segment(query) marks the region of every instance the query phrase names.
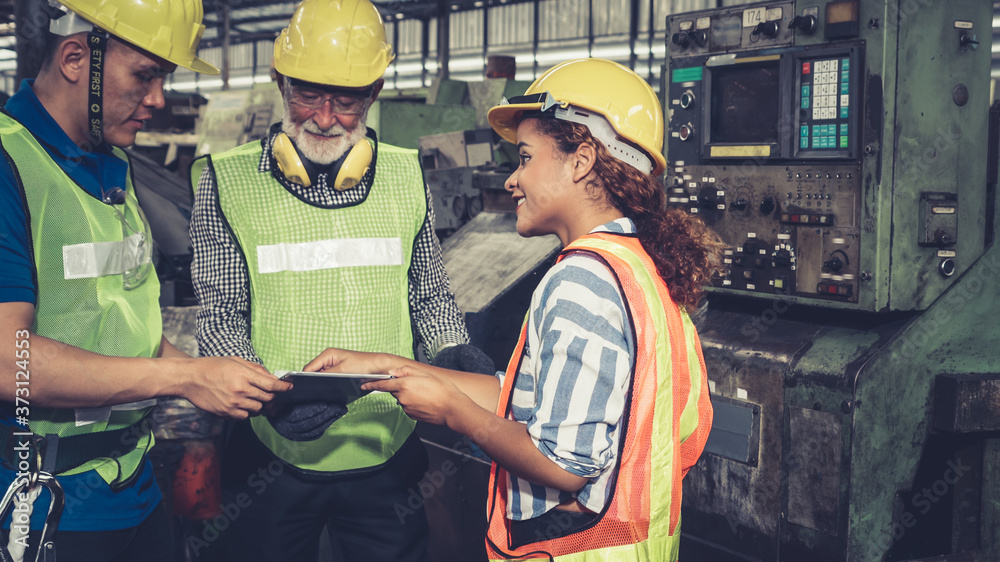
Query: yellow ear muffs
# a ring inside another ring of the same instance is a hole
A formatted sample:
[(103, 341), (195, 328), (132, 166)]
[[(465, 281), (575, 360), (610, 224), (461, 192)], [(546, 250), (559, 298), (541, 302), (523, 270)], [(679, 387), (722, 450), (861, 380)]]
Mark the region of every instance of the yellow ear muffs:
[[(369, 140), (365, 139), (355, 145), (348, 153), (341, 163), (332, 186), (339, 191), (343, 191), (355, 187), (368, 171), (373, 157), (373, 149)], [(289, 181), (309, 188), (312, 184), (308, 170), (302, 161), (294, 145), (286, 133), (282, 132), (275, 136), (272, 146), (272, 151), (280, 171)]]
[(292, 142), (286, 134), (283, 132), (275, 136), (272, 146), (272, 150), (279, 169), (284, 176), (291, 182), (307, 187), (311, 186), (309, 175), (298, 154)]
[(361, 180), (367, 172), (370, 166), (373, 156), (373, 150), (369, 141), (364, 139), (351, 148), (341, 165), (333, 185), (337, 190), (342, 191), (355, 187)]

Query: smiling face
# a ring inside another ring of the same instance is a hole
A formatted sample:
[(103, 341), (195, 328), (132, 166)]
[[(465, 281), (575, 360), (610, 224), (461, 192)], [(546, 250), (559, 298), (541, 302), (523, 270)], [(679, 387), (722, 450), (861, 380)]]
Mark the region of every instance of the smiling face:
[(350, 148), (366, 137), (366, 121), (368, 109), (381, 87), (380, 83), (373, 89), (364, 89), (369, 98), (364, 101), (362, 110), (354, 110), (349, 97), (332, 95), (319, 87), (292, 86), (286, 78), (283, 90), (285, 113), (282, 124), (282, 129), (306, 158), (319, 165), (328, 165), (339, 159)]
[(580, 187), (573, 180), (573, 161), (568, 154), (561, 152), (552, 138), (540, 132), (536, 126), (537, 119), (525, 119), (519, 125), (517, 131), (519, 166), (506, 181), (505, 188), (510, 191), (517, 205), (517, 233), (526, 237), (556, 234), (565, 245), (572, 241), (570, 231), (581, 196)]
[[(565, 246), (599, 226), (623, 216), (609, 201), (603, 178), (599, 177), (595, 167), (598, 163), (598, 141), (594, 140), (585, 126), (545, 116), (522, 119), (517, 128), (517, 144), (519, 155), (519, 166), (504, 184), (516, 202), (517, 232), (525, 237), (555, 234)], [(613, 158), (605, 152), (602, 161)]]
[(152, 112), (165, 106), (163, 87), (165, 77), (175, 69), (175, 65), (131, 46), (112, 39), (106, 53), (106, 63), (104, 67), (103, 128), (105, 141), (112, 146), (125, 147), (133, 144), (137, 133), (152, 116)]

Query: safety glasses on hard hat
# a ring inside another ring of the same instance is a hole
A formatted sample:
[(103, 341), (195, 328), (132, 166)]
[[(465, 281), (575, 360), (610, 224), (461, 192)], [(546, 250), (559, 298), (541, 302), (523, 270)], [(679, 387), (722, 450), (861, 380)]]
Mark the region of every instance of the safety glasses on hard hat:
[(549, 92), (538, 93), (502, 99), (499, 106), (527, 106), (526, 111), (546, 112), (552, 110), (555, 118), (584, 125), (590, 130), (592, 136), (603, 143), (611, 155), (645, 173), (651, 173), (654, 168), (654, 161), (641, 149), (619, 136), (611, 124), (602, 114), (556, 100)]
[[(148, 235), (150, 231), (149, 224), (134, 195), (116, 186), (106, 192), (102, 192), (102, 200), (112, 208), (122, 226), (121, 258), (121, 269), (123, 288), (127, 290), (135, 289), (145, 283), (152, 270), (151, 249), (152, 245)], [(126, 216), (131, 214), (134, 220), (130, 221)]]
[(365, 112), (373, 91), (371, 87), (363, 90), (345, 90), (322, 88), (293, 81), (289, 81), (288, 96), (289, 103), (294, 104), (313, 111), (317, 111), (326, 103), (330, 101), (331, 109), (334, 113), (345, 115), (359, 115)]

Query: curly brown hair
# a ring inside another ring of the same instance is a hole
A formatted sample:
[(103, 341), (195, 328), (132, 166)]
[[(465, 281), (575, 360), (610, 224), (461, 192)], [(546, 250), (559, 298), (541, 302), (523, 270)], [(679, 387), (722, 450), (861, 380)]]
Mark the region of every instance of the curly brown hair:
[(597, 156), (587, 188), (597, 196), (602, 192), (612, 206), (636, 224), (639, 241), (652, 259), (672, 298), (680, 306), (692, 311), (702, 299), (704, 287), (723, 272), (721, 254), (725, 245), (716, 233), (710, 229), (697, 217), (675, 208), (667, 208), (664, 187), (657, 177), (645, 173), (611, 155), (603, 143), (596, 140), (585, 125), (557, 119), (549, 112), (543, 113), (534, 112), (524, 115), (522, 119), (533, 119), (537, 131), (553, 139), (558, 150), (564, 154), (572, 154), (583, 142), (595, 145)]

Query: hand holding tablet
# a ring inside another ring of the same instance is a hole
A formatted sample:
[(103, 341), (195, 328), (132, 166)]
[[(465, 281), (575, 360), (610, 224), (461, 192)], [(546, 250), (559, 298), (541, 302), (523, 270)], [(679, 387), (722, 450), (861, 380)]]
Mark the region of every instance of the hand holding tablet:
[(368, 393), (360, 388), (364, 382), (373, 380), (389, 379), (393, 376), (382, 373), (365, 374), (355, 373), (333, 373), (277, 370), (273, 373), (280, 379), (293, 383), (293, 388), (286, 392), (276, 394), (273, 403), (280, 405), (293, 404), (308, 402), (326, 402), (342, 404), (347, 404)]

